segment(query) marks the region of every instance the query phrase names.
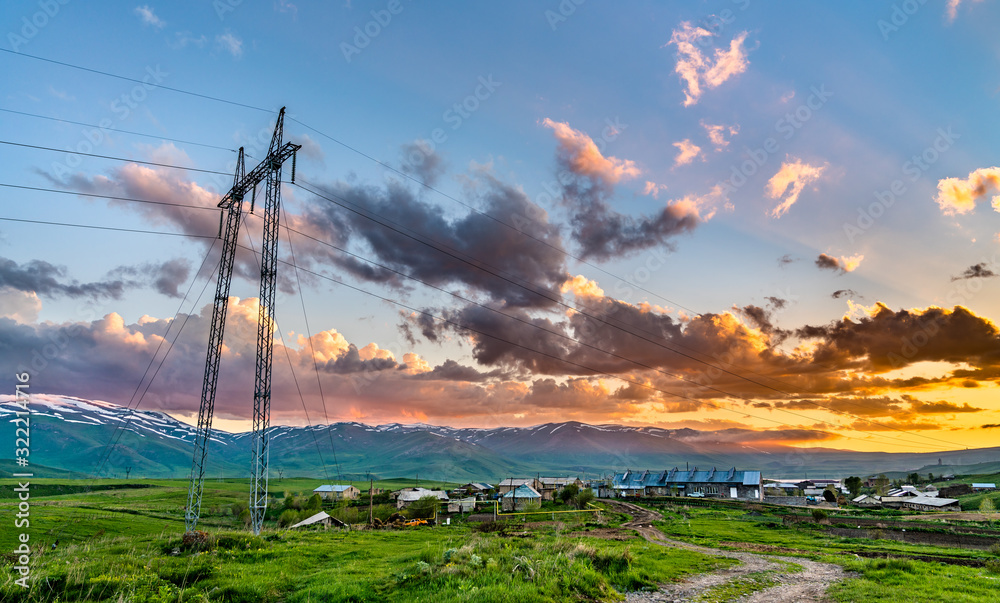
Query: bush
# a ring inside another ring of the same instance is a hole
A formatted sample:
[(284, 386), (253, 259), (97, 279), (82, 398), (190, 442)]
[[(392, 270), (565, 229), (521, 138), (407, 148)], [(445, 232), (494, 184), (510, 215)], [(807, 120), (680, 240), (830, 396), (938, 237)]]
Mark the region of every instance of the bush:
[(184, 534), (182, 538), (182, 549), (188, 551), (207, 551), (213, 549), (215, 542), (213, 536), (206, 532), (198, 530), (193, 530)]
[(251, 523), (251, 514), (249, 509), (243, 508), (239, 515), (237, 519), (238, 523), (248, 527)]
[(292, 509), (285, 509), (280, 516), (278, 522), (278, 527), (288, 527), (299, 522), (299, 513)]
[(574, 497), (574, 505), (578, 509), (583, 509), (594, 500), (594, 496), (593, 491), (590, 489), (583, 489)]
[(230, 507), (233, 517), (239, 517), (242, 515), (243, 511), (247, 509), (247, 505), (243, 503), (239, 502), (235, 502)]
[(828, 516), (826, 512), (820, 509), (813, 509), (811, 513), (814, 520), (818, 523), (827, 518)]
[(429, 518), (434, 516), (435, 512), (438, 507), (439, 501), (435, 496), (425, 496), (409, 505), (407, 510), (409, 517), (414, 519), (419, 518)]
[(306, 508), (313, 510), (317, 510), (321, 509), (322, 505), (322, 497), (317, 493), (311, 496), (308, 501)]
[(579, 494), (580, 490), (579, 486), (575, 484), (570, 484), (565, 487), (559, 492), (559, 498), (564, 504), (568, 504), (571, 500)]

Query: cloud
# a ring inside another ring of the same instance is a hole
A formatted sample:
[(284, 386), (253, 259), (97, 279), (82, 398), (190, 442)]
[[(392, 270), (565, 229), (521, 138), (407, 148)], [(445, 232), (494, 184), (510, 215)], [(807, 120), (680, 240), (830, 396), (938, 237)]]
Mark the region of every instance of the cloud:
[(864, 259), (864, 255), (842, 256), (839, 259), (822, 252), (817, 258), (815, 262), (816, 266), (821, 269), (838, 270), (842, 273), (852, 272), (857, 268)]
[(9, 318), (17, 322), (27, 324), (37, 320), (42, 307), (41, 301), (35, 291), (26, 291), (6, 286), (0, 286), (0, 317)]
[[(653, 215), (631, 216), (614, 211), (609, 202), (614, 193), (614, 185), (624, 178), (638, 176), (641, 172), (632, 161), (603, 156), (597, 146), (589, 136), (565, 124), (546, 119), (542, 123), (552, 129), (559, 144), (557, 150), (557, 162), (563, 172), (559, 174), (559, 181), (562, 186), (562, 203), (569, 211), (573, 239), (579, 244), (582, 258), (604, 260), (626, 256), (648, 248), (662, 246), (671, 248), (670, 239), (683, 233), (692, 231), (699, 223), (712, 217), (714, 210), (707, 208), (719, 199), (722, 190), (716, 188), (708, 195), (698, 197), (691, 195), (670, 202)], [(657, 186), (647, 185), (644, 191), (655, 191)]]
[(643, 189), (642, 194), (647, 196), (651, 196), (655, 199), (658, 199), (661, 192), (667, 190), (667, 185), (661, 184), (656, 183), (652, 181), (646, 181)]
[(728, 49), (716, 48), (712, 58), (705, 56), (700, 47), (705, 43), (700, 40), (712, 39), (713, 34), (706, 29), (692, 26), (689, 22), (682, 22), (679, 29), (673, 31), (669, 44), (677, 45), (677, 60), (675, 71), (686, 85), (684, 106), (695, 105), (703, 94), (703, 87), (709, 89), (716, 88), (729, 79), (745, 71), (749, 63), (746, 50), (743, 46), (747, 35), (745, 31), (734, 37), (730, 42)]
[(140, 19), (144, 25), (152, 26), (157, 29), (162, 29), (167, 24), (155, 14), (153, 9), (147, 5), (135, 7), (134, 12)]
[(983, 429), (993, 429), (1000, 428), (1000, 424), (985, 424), (980, 426)]
[(783, 267), (793, 262), (798, 261), (789, 254), (786, 254), (777, 259), (779, 267)]
[(176, 31), (172, 40), (168, 39), (167, 43), (172, 49), (179, 50), (185, 48), (189, 45), (202, 48), (207, 44), (208, 40), (205, 35), (195, 36), (191, 31)]
[(617, 184), (622, 178), (633, 178), (639, 176), (641, 172), (632, 160), (623, 160), (612, 157), (604, 157), (598, 147), (588, 135), (572, 128), (567, 123), (557, 122), (545, 117), (541, 124), (552, 129), (559, 144), (558, 153), (560, 161), (564, 166), (575, 174), (596, 179), (610, 185)]
[(739, 129), (739, 125), (728, 126), (720, 124), (709, 124), (702, 120), (701, 124), (706, 131), (708, 137), (718, 151), (728, 146), (730, 141), (726, 139), (726, 135), (733, 136), (738, 135)]
[(176, 298), (181, 297), (179, 287), (187, 282), (191, 269), (190, 263), (186, 259), (178, 258), (158, 264), (149, 263), (138, 266), (122, 266), (109, 273), (118, 277), (130, 277), (153, 287), (161, 294)]
[[(946, 11), (946, 16), (949, 23), (953, 22), (956, 18), (958, 9), (962, 2), (962, 0), (947, 0)], [(972, 0), (973, 3), (977, 3), (982, 0)]]
[(84, 298), (105, 298), (120, 299), (128, 283), (120, 279), (82, 284), (75, 280), (66, 280), (66, 267), (56, 266), (42, 260), (32, 260), (21, 265), (8, 258), (0, 257), (0, 288), (6, 288), (55, 298), (66, 297), (73, 299)]
[(230, 53), (234, 58), (240, 58), (243, 53), (243, 40), (228, 30), (224, 34), (216, 35), (216, 45), (223, 50)]
[(854, 297), (858, 296), (857, 292), (851, 289), (844, 289), (835, 291), (830, 295), (834, 299), (839, 299), (843, 297)]
[(295, 136), (295, 143), (300, 144), (302, 148), (297, 151), (300, 156), (315, 162), (322, 166), (325, 166), (325, 156), (320, 144), (314, 140), (306, 133), (302, 133)]
[[(381, 224), (321, 199), (309, 205), (302, 219), (302, 229), (328, 241), (335, 232), (341, 246), (356, 244), (370, 257), (394, 270), (406, 273), (435, 286), (461, 284), (506, 305), (543, 307), (551, 304), (566, 276), (564, 255), (558, 227), (549, 223), (546, 212), (529, 200), (523, 191), (498, 180), (489, 173), (479, 172), (470, 180), (476, 196), (468, 202), (482, 208), (482, 213), (472, 212), (457, 216), (446, 214), (444, 210), (419, 198), (408, 187), (391, 182), (382, 187), (355, 185), (339, 182), (320, 189), (378, 216)], [(403, 283), (398, 275), (345, 256), (317, 250), (332, 264), (347, 270), (355, 277), (402, 287)], [(489, 216), (502, 216), (519, 228), (514, 230)]]
[[(938, 193), (935, 199), (944, 215), (965, 214), (973, 210), (977, 202), (990, 193), (1000, 191), (1000, 167), (978, 168), (969, 174), (968, 178), (962, 179), (953, 177), (940, 180), (937, 185)], [(992, 206), (996, 211), (1000, 211), (1000, 193), (992, 197)]]
[(680, 150), (675, 160), (674, 166), (680, 166), (693, 162), (701, 153), (701, 148), (691, 142), (689, 138), (682, 141), (674, 143), (672, 144)]
[(444, 161), (428, 141), (420, 139), (402, 146), (402, 171), (415, 177), (420, 181), (429, 186), (434, 186), (445, 171)]
[(987, 266), (986, 262), (982, 262), (971, 266), (965, 270), (962, 274), (951, 278), (952, 282), (960, 280), (983, 278), (990, 278), (1000, 276)]
[(791, 208), (796, 202), (804, 187), (818, 179), (826, 169), (826, 165), (820, 166), (813, 166), (794, 158), (788, 157), (788, 161), (783, 162), (779, 170), (768, 182), (765, 191), (772, 199), (785, 198), (769, 213), (772, 217), (779, 218)]

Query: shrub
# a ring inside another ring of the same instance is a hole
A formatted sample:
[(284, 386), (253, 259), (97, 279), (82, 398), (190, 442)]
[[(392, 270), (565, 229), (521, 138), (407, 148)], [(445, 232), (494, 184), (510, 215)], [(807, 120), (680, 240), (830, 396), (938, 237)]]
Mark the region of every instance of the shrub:
[(188, 551), (205, 551), (210, 550), (215, 546), (214, 537), (210, 534), (206, 532), (198, 530), (193, 530), (183, 535), (181, 549)]
[(575, 484), (570, 484), (565, 487), (559, 492), (559, 498), (564, 504), (568, 504), (571, 500), (579, 494), (580, 490), (579, 486)]
[(582, 489), (576, 496), (574, 500), (574, 505), (579, 509), (583, 509), (587, 507), (587, 505), (593, 501), (594, 497), (593, 491), (590, 489)]
[(308, 509), (317, 510), (321, 509), (322, 505), (322, 498), (318, 493), (314, 493), (308, 500), (306, 507)]
[(243, 511), (247, 509), (247, 506), (243, 503), (239, 502), (235, 502), (230, 507), (233, 517), (239, 517), (242, 515)]
[(407, 510), (410, 518), (428, 518), (433, 516), (438, 506), (439, 500), (433, 496), (424, 496), (411, 504)]
[(278, 522), (278, 527), (288, 527), (298, 522), (299, 520), (299, 513), (292, 509), (285, 509), (280, 516)]
[(813, 509), (811, 513), (814, 520), (818, 523), (827, 518), (828, 516), (826, 512), (820, 509)]
[(248, 527), (251, 523), (251, 514), (249, 509), (243, 508), (239, 515), (237, 519), (238, 523)]
[(989, 572), (995, 574), (1000, 574), (1000, 560), (988, 560), (985, 564), (985, 569)]

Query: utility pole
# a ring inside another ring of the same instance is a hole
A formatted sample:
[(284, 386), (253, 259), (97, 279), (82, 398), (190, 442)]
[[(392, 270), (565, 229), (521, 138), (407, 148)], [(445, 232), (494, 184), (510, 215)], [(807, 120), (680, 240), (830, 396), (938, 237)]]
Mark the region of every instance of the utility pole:
[(251, 467), (251, 489), (249, 509), (254, 534), (259, 534), (267, 505), (268, 427), (269, 422), (277, 242), (282, 163), (293, 157), (292, 182), (295, 175), (294, 153), (302, 146), (289, 143), (282, 144), (284, 106), (279, 113), (268, 154), (262, 162), (249, 173), (245, 172), (244, 149), (240, 148), (233, 186), (217, 206), (224, 210), (219, 235), (224, 241), (213, 311), (193, 459), (185, 524), (187, 531), (195, 530), (199, 517), (203, 492), (205, 461), (210, 437), (232, 273), (244, 198), (250, 192), (252, 208), (257, 185), (265, 181), (266, 199), (262, 253), (256, 372), (255, 378)]
[(370, 478), (370, 486), (369, 490), (370, 496), (369, 519), (369, 525), (373, 525), (373, 479)]

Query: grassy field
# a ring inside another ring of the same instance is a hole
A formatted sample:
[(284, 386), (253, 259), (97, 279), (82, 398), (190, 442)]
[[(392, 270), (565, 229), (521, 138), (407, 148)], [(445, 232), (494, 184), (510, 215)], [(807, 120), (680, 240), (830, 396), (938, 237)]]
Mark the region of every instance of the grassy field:
[[(830, 534), (830, 528), (848, 524), (856, 514), (831, 515), (821, 521), (787, 522), (781, 517), (791, 511), (759, 507), (751, 511), (721, 506), (692, 507), (667, 504), (650, 506), (664, 514), (664, 520), (656, 524), (667, 536), (710, 547), (797, 556), (839, 564), (857, 575), (832, 587), (830, 593), (834, 600), (844, 602), (897, 602), (901, 600), (925, 602), (953, 601), (958, 602), (984, 602), (1000, 600), (1000, 537), (992, 549), (988, 551), (939, 546), (912, 544), (877, 538), (844, 538)], [(990, 529), (992, 521), (977, 522), (949, 522), (948, 529)], [(945, 525), (931, 517), (925, 523), (917, 522), (909, 529), (944, 530)], [(919, 560), (933, 556), (934, 561)]]
[[(475, 530), (475, 523), (385, 531), (355, 530), (278, 531), (272, 522), (259, 538), (237, 529), (230, 508), (233, 503), (245, 503), (247, 484), (239, 481), (206, 483), (201, 527), (211, 534), (207, 542), (194, 544), (182, 542), (186, 482), (180, 481), (133, 481), (109, 480), (90, 483), (44, 479), (31, 485), (32, 589), (15, 586), (14, 558), (4, 554), (5, 575), (0, 590), (1, 601), (248, 601), (510, 601), (620, 601), (622, 592), (645, 589), (732, 562), (705, 555), (655, 546), (633, 537), (618, 542), (585, 535), (596, 526), (590, 516), (562, 516), (560, 522), (534, 522), (549, 516), (543, 513), (498, 532)], [(309, 495), (316, 480), (272, 482), (272, 492)], [(0, 513), (12, 518), (16, 506), (12, 481), (0, 483)], [(0, 551), (13, 551), (20, 529), (0, 531)], [(379, 483), (376, 487), (397, 487), (410, 484)]]
[[(626, 532), (613, 532), (625, 517), (606, 511), (599, 520), (589, 516), (537, 514), (490, 531), (457, 517), (453, 525), (395, 530), (278, 530), (275, 521), (287, 496), (302, 504), (317, 484), (316, 480), (271, 480), (273, 516), (260, 538), (250, 535), (231, 511), (234, 504), (246, 504), (249, 484), (244, 480), (207, 481), (200, 527), (211, 535), (205, 543), (182, 542), (187, 485), (185, 480), (79, 480), (51, 479), (31, 482), (32, 589), (26, 590), (14, 585), (13, 552), (21, 529), (0, 529), (0, 550), (6, 571), (0, 589), (0, 601), (256, 601), (573, 601), (619, 601), (625, 592), (645, 589), (734, 563), (727, 559), (652, 545)], [(988, 550), (916, 544), (880, 538), (879, 527), (864, 538), (842, 538), (832, 533), (837, 526), (855, 528), (858, 512), (835, 512), (818, 524), (805, 510), (792, 511), (764, 506), (745, 507), (701, 501), (697, 505), (653, 504), (665, 516), (656, 526), (670, 537), (715, 548), (802, 557), (836, 563), (856, 574), (832, 587), (830, 592), (836, 601), (992, 601), (1000, 599), (1000, 545)], [(930, 520), (906, 522), (910, 532), (990, 531), (991, 523)], [(749, 592), (773, 583), (767, 573), (719, 588), (714, 600), (726, 600), (727, 593)], [(13, 519), (17, 503), (13, 480), (0, 480), (0, 514)], [(367, 508), (327, 508), (330, 513), (367, 518)], [(890, 533), (899, 514), (874, 514)], [(390, 489), (413, 485), (409, 481), (376, 482), (376, 487)], [(806, 515), (806, 521), (788, 521), (789, 512)]]

